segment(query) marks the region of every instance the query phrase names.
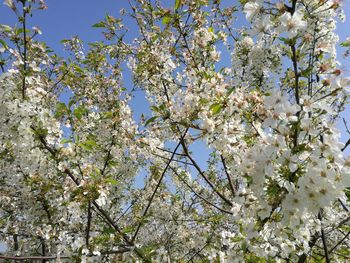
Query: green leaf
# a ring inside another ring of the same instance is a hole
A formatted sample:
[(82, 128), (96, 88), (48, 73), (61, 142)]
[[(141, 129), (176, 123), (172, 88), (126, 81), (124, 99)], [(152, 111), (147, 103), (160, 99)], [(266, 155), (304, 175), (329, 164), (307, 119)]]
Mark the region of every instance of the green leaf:
[(105, 22), (102, 21), (97, 23), (93, 25), (92, 26), (92, 27), (97, 28), (101, 28), (105, 27)]
[(6, 51), (8, 48), (8, 47), (6, 43), (3, 39), (0, 39), (0, 43), (5, 49)]
[(152, 106), (150, 107), (153, 111), (158, 112), (159, 112), (159, 108), (156, 106)]
[(63, 144), (69, 143), (73, 141), (70, 139), (64, 138), (66, 139), (62, 139), (60, 143)]
[(86, 140), (86, 141), (79, 144), (80, 146), (86, 150), (91, 151), (98, 146), (96, 142), (94, 140), (88, 139), (90, 140)]
[(152, 117), (145, 122), (145, 127), (149, 125), (150, 123), (154, 122), (157, 118), (157, 116), (154, 116)]
[(181, 0), (175, 0), (175, 10), (179, 9), (181, 5)]
[(342, 42), (340, 45), (340, 46), (345, 47), (350, 47), (350, 41), (345, 41), (347, 42)]
[(80, 67), (77, 65), (73, 65), (73, 68), (79, 73), (84, 73), (84, 70)]
[(134, 231), (134, 227), (130, 226), (125, 228), (124, 227), (123, 232), (124, 234), (128, 233), (132, 233)]
[(233, 242), (238, 242), (243, 240), (246, 238), (237, 236), (233, 238), (230, 240)]
[(161, 104), (158, 108), (159, 108), (159, 110), (163, 111), (167, 109), (166, 105), (165, 104)]
[(250, 1), (248, 0), (239, 0), (239, 2), (243, 5), (244, 5)]
[(221, 112), (222, 108), (222, 105), (218, 103), (215, 103), (211, 105), (209, 109), (210, 109), (213, 115), (215, 115)]
[(68, 106), (69, 108), (73, 107), (71, 106), (77, 102), (73, 99), (69, 101)]
[(247, 243), (244, 241), (242, 244), (242, 249), (243, 251), (247, 251)]
[(213, 27), (209, 27), (208, 30), (209, 32), (214, 33), (214, 28)]
[(291, 45), (295, 44), (296, 40), (296, 38), (291, 38), (293, 39), (288, 38), (284, 38), (283, 37), (279, 38), (283, 43), (287, 45)]
[(162, 23), (166, 25), (170, 23), (172, 18), (171, 17), (170, 15), (166, 15), (166, 17), (165, 15), (162, 21)]
[(116, 179), (109, 178), (105, 180), (107, 181), (106, 182), (111, 184), (114, 185), (118, 185), (119, 184), (118, 181), (114, 180)]
[(110, 227), (105, 227), (102, 232), (104, 234), (109, 234), (107, 235), (111, 234), (114, 234), (115, 233), (115, 229), (114, 229)]
[(111, 112), (105, 112), (103, 113), (102, 114), (102, 119), (109, 119), (113, 118), (113, 113)]
[(66, 104), (61, 102), (56, 105), (56, 110), (55, 117), (58, 118), (62, 117), (63, 116), (68, 113), (68, 109), (66, 105), (64, 105)]
[(306, 69), (302, 71), (301, 71), (300, 75), (303, 77), (309, 77), (312, 72), (313, 68), (311, 67), (310, 67)]
[(227, 92), (226, 95), (228, 97), (229, 97), (235, 89), (235, 87), (230, 88)]
[(48, 129), (40, 127), (39, 127), (37, 128), (36, 128), (35, 132), (34, 132), (36, 136), (40, 137), (41, 138), (45, 138), (48, 134)]
[[(19, 35), (23, 33), (24, 31), (24, 29), (22, 28), (17, 28), (19, 29), (15, 29), (14, 31), (16, 35)], [(26, 33), (29, 33), (30, 32), (27, 28), (26, 31)]]
[(0, 31), (7, 32), (12, 32), (13, 30), (9, 25), (1, 24), (0, 25)]
[(76, 108), (75, 108), (73, 113), (75, 117), (79, 120), (81, 120), (83, 116), (84, 115), (88, 112), (87, 111), (84, 106), (80, 106)]
[(350, 232), (350, 226), (346, 225), (342, 226), (341, 225), (340, 229), (346, 232)]

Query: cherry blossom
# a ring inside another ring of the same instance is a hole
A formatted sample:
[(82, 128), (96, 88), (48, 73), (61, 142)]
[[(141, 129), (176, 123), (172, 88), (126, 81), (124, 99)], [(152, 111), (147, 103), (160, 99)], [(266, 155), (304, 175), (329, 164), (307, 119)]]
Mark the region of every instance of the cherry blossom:
[[(62, 41), (70, 59), (62, 59), (35, 38), (40, 32), (37, 27), (27, 28), (28, 19), (36, 15), (34, 11), (46, 9), (45, 1), (4, 1), (18, 19), (18, 25), (0, 25), (1, 46), (0, 107), (1, 136), (0, 141), (0, 242), (6, 245), (6, 251), (0, 254), (0, 259), (69, 262), (305, 262), (312, 260), (330, 262), (346, 262), (348, 256), (350, 160), (344, 152), (350, 144), (350, 140), (343, 142), (338, 128), (340, 115), (348, 104), (350, 83), (345, 71), (341, 70), (336, 55), (338, 37), (335, 32), (336, 23), (344, 18), (339, 1), (241, 1), (235, 6), (226, 7), (218, 1), (175, 1), (172, 7), (161, 1), (132, 0), (117, 18), (109, 15), (93, 26), (102, 31), (105, 40), (86, 45), (77, 37)], [(135, 117), (134, 94), (144, 95), (146, 109), (140, 118)], [(130, 37), (126, 24), (127, 19), (135, 19), (140, 34)], [(125, 86), (126, 71), (130, 72), (133, 87)], [(348, 119), (342, 121), (349, 136)], [(60, 99), (65, 94), (70, 94), (66, 102)]]

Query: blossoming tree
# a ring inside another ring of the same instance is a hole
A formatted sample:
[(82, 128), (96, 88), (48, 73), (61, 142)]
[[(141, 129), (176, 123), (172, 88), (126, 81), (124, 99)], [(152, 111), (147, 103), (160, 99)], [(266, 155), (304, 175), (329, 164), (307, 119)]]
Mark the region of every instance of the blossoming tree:
[[(131, 16), (138, 23), (139, 35), (131, 44), (123, 39), (128, 32), (121, 19), (109, 16), (93, 26), (103, 30), (106, 41), (91, 43), (85, 53), (78, 38), (62, 41), (72, 56), (65, 60), (53, 54), (49, 47), (34, 38), (41, 30), (28, 28), (27, 21), (35, 9), (46, 9), (44, 0), (6, 0), (5, 4), (19, 17), (17, 26), (0, 25), (1, 60), (0, 119), (1, 124), (0, 143), (0, 240), (6, 244), (6, 251), (0, 255), (1, 260), (75, 262), (307, 262), (347, 262), (350, 256), (350, 214), (349, 210), (350, 160), (343, 153), (350, 142), (341, 143), (335, 126), (348, 101), (350, 81), (340, 73), (336, 56), (337, 36), (335, 30), (336, 21), (344, 19), (339, 0), (298, 0), (282, 1), (242, 0), (233, 6), (224, 7), (220, 0), (174, 0), (171, 8), (163, 6), (168, 1), (134, 0), (121, 16)], [(130, 87), (123, 87), (123, 62), (128, 64), (136, 88), (143, 90), (152, 114), (138, 121), (133, 118), (130, 102), (133, 92)], [(206, 163), (199, 162), (192, 145), (199, 142), (211, 150)], [(246, 18), (246, 24), (238, 29), (235, 20), (243, 14)], [(72, 94), (67, 103), (59, 99), (68, 89)], [(135, 181), (141, 172), (145, 184), (140, 188)]]

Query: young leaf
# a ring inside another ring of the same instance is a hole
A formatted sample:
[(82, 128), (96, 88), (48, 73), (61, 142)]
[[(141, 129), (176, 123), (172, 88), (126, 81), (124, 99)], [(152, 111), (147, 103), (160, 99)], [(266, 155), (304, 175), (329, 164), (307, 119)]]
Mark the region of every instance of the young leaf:
[(227, 97), (229, 97), (235, 89), (235, 87), (233, 87), (229, 89), (228, 90), (226, 94)]
[(66, 105), (64, 104), (66, 103), (59, 102), (56, 106), (56, 110), (55, 117), (58, 118), (62, 117), (63, 116), (67, 113), (68, 113), (68, 109)]
[(90, 140), (86, 140), (86, 141), (79, 144), (80, 146), (86, 150), (90, 151), (97, 147), (98, 146), (96, 142), (94, 140), (88, 139)]
[(111, 178), (107, 178), (106, 181), (107, 182), (111, 184), (112, 185), (118, 185), (119, 184), (117, 180)]
[(62, 139), (60, 143), (63, 144), (69, 143), (73, 141), (70, 139), (64, 138), (66, 139)]
[(4, 32), (11, 32), (14, 30), (9, 26), (4, 24), (0, 24), (0, 33), (1, 31)]
[(163, 24), (166, 25), (170, 23), (172, 18), (171, 17), (170, 15), (166, 15), (166, 17), (165, 15), (162, 21)]
[(81, 120), (83, 116), (83, 115), (87, 113), (87, 110), (83, 107), (85, 106), (80, 106), (76, 108), (75, 108), (73, 112), (74, 116), (79, 120)]
[(97, 28), (101, 28), (105, 27), (105, 22), (102, 21), (97, 23), (93, 25), (92, 26), (92, 27)]
[(215, 103), (211, 105), (210, 108), (211, 111), (213, 115), (215, 115), (221, 112), (222, 108), (222, 105), (218, 103)]
[(154, 116), (152, 117), (146, 121), (145, 126), (145, 127), (149, 125), (150, 123), (154, 122), (157, 118), (157, 116)]
[(181, 0), (175, 0), (175, 10), (179, 9), (181, 5)]
[(8, 48), (7, 44), (6, 43), (3, 39), (0, 39), (0, 43), (3, 47), (6, 51)]

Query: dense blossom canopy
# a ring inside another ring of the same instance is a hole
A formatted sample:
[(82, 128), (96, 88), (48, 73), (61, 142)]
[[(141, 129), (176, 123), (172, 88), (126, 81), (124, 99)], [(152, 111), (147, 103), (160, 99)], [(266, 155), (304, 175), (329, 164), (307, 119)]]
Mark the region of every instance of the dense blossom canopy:
[[(350, 255), (350, 214), (349, 209), (350, 159), (342, 153), (350, 143), (341, 144), (336, 124), (348, 101), (350, 80), (343, 75), (336, 57), (336, 46), (339, 40), (335, 33), (336, 23), (345, 19), (339, 0), (242, 0), (231, 6), (225, 6), (218, 0), (176, 0), (171, 7), (164, 7), (162, 1), (130, 0), (130, 9), (122, 10), (119, 19), (108, 15), (94, 26), (103, 30), (105, 41), (90, 43), (87, 52), (78, 37), (62, 42), (70, 55), (69, 59), (58, 58), (45, 44), (35, 40), (35, 36), (41, 33), (38, 28), (28, 29), (27, 21), (35, 10), (47, 8), (43, 0), (6, 0), (5, 4), (18, 16), (18, 25), (0, 25), (0, 65), (3, 72), (0, 78), (0, 240), (8, 246), (1, 259), (14, 260), (72, 262), (304, 262), (348, 262)], [(151, 113), (142, 116), (141, 121), (134, 119), (130, 103), (135, 89), (144, 91)], [(131, 43), (124, 40), (128, 31), (122, 20), (126, 15), (135, 18), (140, 33)], [(192, 150), (197, 142), (210, 150), (207, 163), (200, 162)], [(130, 70), (135, 87), (124, 87), (122, 71), (125, 63)], [(72, 95), (66, 103), (59, 99), (68, 90)], [(236, 20), (244, 15), (246, 22), (239, 29)], [(341, 45), (350, 46), (349, 38)], [(140, 174), (145, 185), (140, 186)]]

